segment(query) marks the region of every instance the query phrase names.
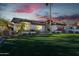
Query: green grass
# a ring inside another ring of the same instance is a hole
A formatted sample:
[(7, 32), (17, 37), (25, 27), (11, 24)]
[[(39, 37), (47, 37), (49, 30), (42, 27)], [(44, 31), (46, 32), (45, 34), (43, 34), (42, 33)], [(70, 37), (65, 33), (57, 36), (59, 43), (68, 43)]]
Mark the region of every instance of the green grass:
[(13, 55), (14, 56), (19, 55), (23, 56), (21, 55), (28, 56), (69, 56), (76, 55), (77, 56), (78, 55), (79, 57), (79, 34), (51, 34), (49, 35), (35, 35), (27, 36), (29, 35), (19, 36), (14, 36), (6, 38), (7, 39), (4, 44), (0, 45), (0, 53), (10, 53), (7, 55)]

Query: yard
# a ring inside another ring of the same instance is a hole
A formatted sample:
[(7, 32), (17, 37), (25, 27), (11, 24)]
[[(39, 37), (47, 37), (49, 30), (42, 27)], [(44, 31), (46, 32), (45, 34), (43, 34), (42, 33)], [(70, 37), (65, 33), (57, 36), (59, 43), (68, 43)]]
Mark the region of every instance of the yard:
[(33, 35), (29, 36), (27, 35), (19, 36), (15, 36), (6, 38), (6, 41), (2, 44), (0, 46), (0, 53), (9, 53), (7, 54), (0, 54), (1, 55), (7, 55), (18, 56), (22, 55), (20, 56), (69, 56), (76, 55), (77, 56), (78, 55), (79, 57), (79, 34), (51, 34), (49, 35)]

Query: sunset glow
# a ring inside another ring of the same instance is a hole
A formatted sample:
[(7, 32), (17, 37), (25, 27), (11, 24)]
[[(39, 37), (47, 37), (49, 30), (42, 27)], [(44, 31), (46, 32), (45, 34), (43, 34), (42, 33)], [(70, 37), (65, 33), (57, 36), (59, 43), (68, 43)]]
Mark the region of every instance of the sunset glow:
[[(50, 15), (49, 10), (50, 9), (49, 6), (50, 5), (49, 3), (47, 7), (45, 3), (14, 3), (16, 4), (12, 3), (7, 4), (9, 3), (7, 3), (3, 4), (5, 3), (1, 3), (0, 6), (0, 17), (3, 18), (10, 20), (12, 20), (13, 17), (22, 18), (32, 20), (37, 20), (44, 21), (48, 19), (49, 17), (49, 13)], [(63, 4), (57, 3), (52, 3), (51, 6), (51, 15), (53, 20), (53, 18), (58, 19), (63, 19), (67, 20), (65, 19), (70, 20), (78, 20), (79, 18), (79, 7), (78, 9), (79, 5), (79, 4), (71, 4), (73, 3), (69, 4), (67, 3)]]

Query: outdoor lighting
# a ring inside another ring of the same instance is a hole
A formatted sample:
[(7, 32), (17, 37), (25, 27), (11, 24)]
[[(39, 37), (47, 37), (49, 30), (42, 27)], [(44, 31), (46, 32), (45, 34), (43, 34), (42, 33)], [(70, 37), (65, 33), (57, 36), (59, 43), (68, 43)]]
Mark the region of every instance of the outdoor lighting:
[(29, 30), (29, 28), (30, 28), (28, 24), (25, 24), (24, 29), (25, 30)]
[(31, 26), (32, 25), (28, 22), (24, 22), (24, 30), (30, 30)]
[(36, 30), (41, 30), (42, 28), (42, 26), (41, 25), (37, 25), (36, 28)]

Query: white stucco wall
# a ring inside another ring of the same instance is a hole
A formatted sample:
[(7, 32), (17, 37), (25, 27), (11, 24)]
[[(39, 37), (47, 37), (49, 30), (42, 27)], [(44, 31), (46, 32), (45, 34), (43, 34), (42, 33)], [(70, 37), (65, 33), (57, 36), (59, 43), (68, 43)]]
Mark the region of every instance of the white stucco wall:
[(53, 31), (57, 30), (58, 26), (59, 25), (52, 25), (51, 28), (52, 33)]

